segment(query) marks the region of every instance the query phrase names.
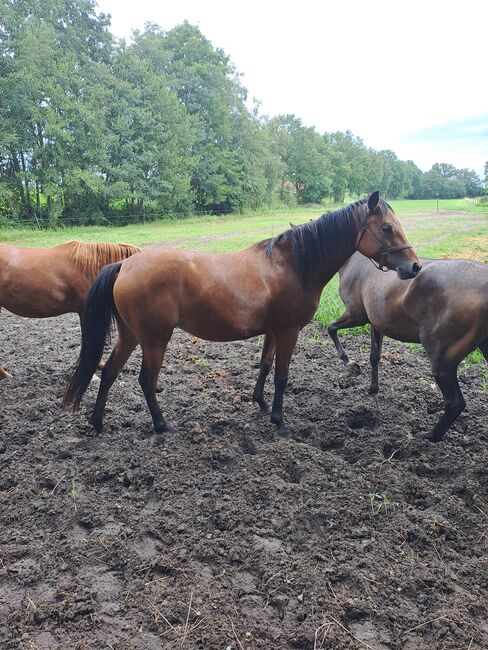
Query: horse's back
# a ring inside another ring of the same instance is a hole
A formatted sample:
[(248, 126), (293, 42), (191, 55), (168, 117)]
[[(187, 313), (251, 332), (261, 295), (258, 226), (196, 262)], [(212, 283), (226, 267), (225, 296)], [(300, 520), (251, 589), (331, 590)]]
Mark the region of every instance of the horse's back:
[(438, 336), (446, 342), (472, 339), (477, 345), (488, 337), (488, 266), (474, 261), (461, 259), (435, 261), (420, 272), (418, 276), (411, 282), (405, 301), (405, 309), (414, 315), (422, 325), (421, 329), (424, 337)]
[(463, 295), (467, 292), (473, 292), (481, 297), (485, 296), (488, 301), (488, 266), (472, 260), (464, 259), (442, 259), (440, 260), (431, 260), (411, 283), (412, 290), (425, 292), (430, 291), (443, 292), (449, 300), (456, 301), (463, 300)]

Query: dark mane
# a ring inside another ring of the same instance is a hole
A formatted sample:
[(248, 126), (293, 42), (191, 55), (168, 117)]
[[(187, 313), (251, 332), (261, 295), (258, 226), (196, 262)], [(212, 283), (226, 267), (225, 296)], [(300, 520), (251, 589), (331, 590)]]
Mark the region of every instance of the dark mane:
[[(367, 208), (367, 200), (359, 200), (341, 209), (324, 214), (316, 220), (291, 228), (275, 237), (259, 242), (256, 246), (264, 249), (266, 256), (271, 260), (274, 248), (286, 241), (290, 242), (292, 247), (294, 266), (304, 286), (308, 286), (318, 265), (324, 259), (332, 255), (354, 249), (356, 230), (356, 215), (365, 215)], [(382, 214), (386, 216), (386, 210), (391, 208), (386, 202), (380, 200), (378, 207)]]

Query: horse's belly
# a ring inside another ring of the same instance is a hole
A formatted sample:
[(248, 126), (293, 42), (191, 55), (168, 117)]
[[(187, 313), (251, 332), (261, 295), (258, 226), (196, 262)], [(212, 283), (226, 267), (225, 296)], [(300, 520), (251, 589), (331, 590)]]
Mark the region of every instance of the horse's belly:
[(264, 325), (261, 319), (257, 319), (252, 321), (246, 317), (240, 318), (238, 314), (224, 316), (207, 311), (208, 312), (204, 315), (181, 320), (177, 326), (192, 335), (210, 341), (218, 341), (222, 342), (247, 339), (260, 334), (264, 333)]
[(372, 323), (373, 327), (383, 335), (395, 340), (407, 343), (420, 343), (420, 333), (417, 325), (413, 323), (403, 322), (399, 321), (399, 322), (390, 323), (386, 322), (376, 323)]

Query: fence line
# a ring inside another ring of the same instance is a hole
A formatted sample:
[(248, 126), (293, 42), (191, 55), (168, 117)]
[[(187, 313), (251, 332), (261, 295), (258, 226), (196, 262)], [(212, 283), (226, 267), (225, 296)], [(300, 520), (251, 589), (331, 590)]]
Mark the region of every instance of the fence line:
[(0, 221), (0, 228), (11, 229), (35, 229), (40, 230), (47, 229), (61, 229), (65, 226), (83, 226), (107, 227), (117, 224), (122, 225), (137, 224), (144, 225), (148, 223), (159, 221), (173, 221), (187, 219), (194, 217), (211, 216), (219, 217), (237, 214), (227, 210), (194, 210), (189, 212), (155, 213), (121, 213), (117, 212), (105, 213), (100, 213), (95, 217), (91, 217), (87, 215), (81, 216), (61, 217), (54, 219), (40, 219), (35, 215), (31, 218), (25, 218)]

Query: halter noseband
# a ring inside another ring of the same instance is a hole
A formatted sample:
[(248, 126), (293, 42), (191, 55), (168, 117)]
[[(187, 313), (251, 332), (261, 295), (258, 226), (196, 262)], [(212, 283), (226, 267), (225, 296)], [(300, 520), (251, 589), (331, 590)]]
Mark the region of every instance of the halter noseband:
[(369, 256), (369, 258), (374, 267), (381, 271), (386, 272), (390, 270), (385, 265), (386, 257), (391, 253), (411, 248), (414, 248), (409, 244), (404, 244), (393, 246), (386, 246), (385, 243), (380, 240), (373, 230), (369, 227), (367, 219), (368, 215), (367, 214), (363, 222), (362, 222), (360, 231), (359, 231), (356, 243), (356, 250), (359, 250), (359, 245), (367, 229), (380, 245), (381, 256), (380, 254), (379, 259), (380, 261), (375, 264), (375, 260)]

